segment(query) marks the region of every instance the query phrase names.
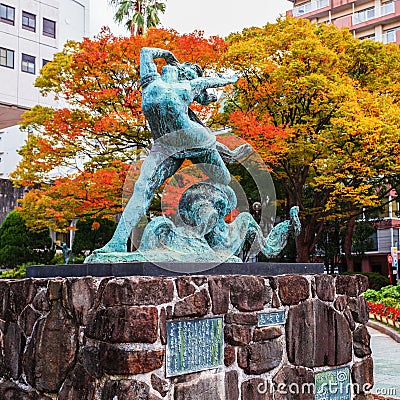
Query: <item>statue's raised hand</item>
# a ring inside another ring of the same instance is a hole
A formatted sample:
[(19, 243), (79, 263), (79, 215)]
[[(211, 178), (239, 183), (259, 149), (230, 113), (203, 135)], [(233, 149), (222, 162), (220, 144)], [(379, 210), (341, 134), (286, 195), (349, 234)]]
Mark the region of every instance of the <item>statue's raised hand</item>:
[(236, 74), (228, 78), (226, 78), (228, 82), (228, 83), (232, 83), (233, 84), (237, 82), (239, 78), (238, 75), (237, 76)]
[(168, 51), (166, 51), (164, 55), (164, 58), (167, 63), (167, 64), (175, 66), (179, 66), (180, 64), (179, 62), (172, 52)]
[(294, 236), (298, 236), (300, 234), (301, 230), (301, 222), (300, 222), (298, 214), (299, 214), (299, 207), (297, 206), (295, 206), (291, 208), (289, 213), (290, 217), (290, 228), (291, 234), (292, 232)]

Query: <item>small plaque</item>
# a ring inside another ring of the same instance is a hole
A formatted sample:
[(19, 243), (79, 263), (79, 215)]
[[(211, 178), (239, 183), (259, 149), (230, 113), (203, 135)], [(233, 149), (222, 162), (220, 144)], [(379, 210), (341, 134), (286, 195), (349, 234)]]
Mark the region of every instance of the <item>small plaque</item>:
[(223, 322), (222, 318), (208, 318), (210, 319), (193, 320), (171, 321), (167, 322), (166, 370), (166, 377), (181, 375), (217, 367), (223, 365)]
[(344, 368), (333, 369), (317, 373), (315, 373), (315, 394), (316, 392), (315, 400), (351, 400), (351, 392), (350, 369), (349, 367), (342, 367)]
[(258, 327), (263, 327), (273, 325), (285, 324), (286, 318), (285, 311), (275, 311), (277, 312), (259, 313), (258, 316)]

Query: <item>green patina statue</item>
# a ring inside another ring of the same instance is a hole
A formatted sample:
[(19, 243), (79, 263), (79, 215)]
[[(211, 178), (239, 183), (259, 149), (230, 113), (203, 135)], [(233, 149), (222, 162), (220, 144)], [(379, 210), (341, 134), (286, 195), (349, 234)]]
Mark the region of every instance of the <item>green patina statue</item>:
[[(215, 133), (209, 130), (189, 107), (194, 100), (205, 106), (217, 98), (208, 93), (206, 89), (220, 87), (237, 82), (237, 76), (227, 77), (204, 77), (202, 69), (197, 64), (185, 63), (181, 64), (170, 51), (156, 48), (141, 49), (140, 70), (142, 89), (142, 108), (150, 127), (154, 141), (152, 148), (141, 168), (140, 175), (134, 187), (134, 193), (128, 202), (112, 238), (109, 243), (88, 257), (84, 262), (103, 262), (156, 261), (241, 262), (236, 256), (241, 250), (245, 241), (256, 239), (261, 251), (268, 256), (274, 256), (285, 246), (289, 233), (298, 234), (300, 230), (297, 206), (291, 210), (291, 220), (278, 225), (265, 240), (260, 228), (250, 213), (241, 213), (232, 224), (225, 224), (224, 217), (237, 206), (235, 193), (228, 186), (231, 180), (230, 174), (224, 163), (234, 162), (248, 156), (253, 151), (247, 143), (232, 151), (216, 141)], [(182, 197), (179, 204), (179, 213), (181, 217), (181, 226), (177, 226), (166, 217), (157, 217), (147, 225), (137, 252), (127, 253), (127, 241), (133, 229), (145, 214), (156, 192), (167, 179), (175, 174), (186, 158), (196, 165), (208, 176), (208, 181), (189, 188)], [(162, 57), (167, 63), (159, 75), (154, 60)]]

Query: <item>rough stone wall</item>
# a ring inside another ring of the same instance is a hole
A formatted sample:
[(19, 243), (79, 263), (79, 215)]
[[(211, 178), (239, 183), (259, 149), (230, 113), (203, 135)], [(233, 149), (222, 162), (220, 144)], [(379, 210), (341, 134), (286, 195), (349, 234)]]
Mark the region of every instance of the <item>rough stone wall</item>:
[[(38, 279), (0, 281), (0, 399), (25, 400), (57, 399), (62, 400), (98, 399), (111, 400), (161, 400), (259, 400), (272, 399), (269, 388), (279, 385), (314, 383), (314, 372), (337, 366), (350, 366), (353, 383), (373, 382), (369, 336), (365, 326), (368, 319), (367, 304), (362, 294), (367, 288), (366, 278), (361, 276), (310, 276), (286, 275), (275, 277), (237, 276), (190, 277), (168, 278), (157, 277)], [(224, 365), (219, 368), (165, 379), (166, 320), (222, 316), (224, 320)], [(257, 328), (257, 311), (287, 310), (286, 325)], [(314, 399), (310, 394), (284, 394), (275, 392), (275, 400)], [(268, 388), (263, 395), (256, 387)]]

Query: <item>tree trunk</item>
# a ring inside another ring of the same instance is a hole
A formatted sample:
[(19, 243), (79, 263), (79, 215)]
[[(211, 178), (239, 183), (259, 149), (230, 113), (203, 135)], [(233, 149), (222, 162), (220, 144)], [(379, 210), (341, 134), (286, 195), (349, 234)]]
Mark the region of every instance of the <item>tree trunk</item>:
[(347, 272), (348, 271), (354, 272), (354, 260), (352, 256), (352, 239), (355, 226), (356, 217), (354, 216), (355, 217), (351, 217), (347, 225), (347, 228), (343, 244), (343, 249), (345, 256), (347, 268)]
[(295, 240), (296, 244), (297, 256), (297, 262), (308, 263), (309, 261), (309, 249), (306, 232), (302, 230), (300, 234)]
[[(138, 1), (136, 1), (135, 7), (136, 11), (144, 16), (145, 14), (145, 4)], [(136, 23), (134, 27), (134, 33), (135, 31), (136, 35), (141, 36), (144, 34), (144, 27), (142, 26), (138, 26)], [(131, 28), (132, 30), (132, 27)]]

